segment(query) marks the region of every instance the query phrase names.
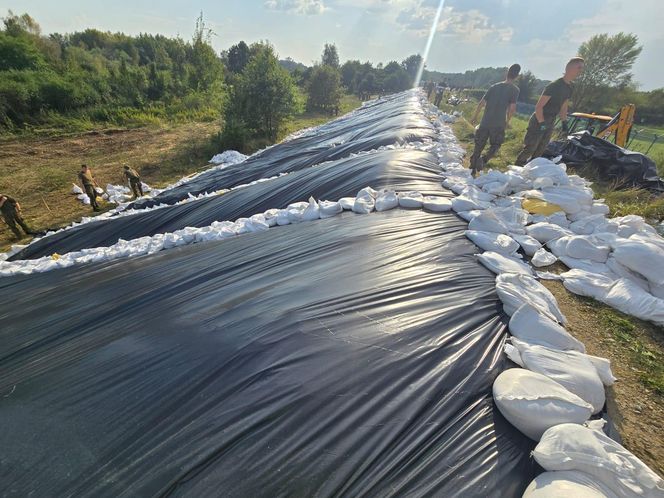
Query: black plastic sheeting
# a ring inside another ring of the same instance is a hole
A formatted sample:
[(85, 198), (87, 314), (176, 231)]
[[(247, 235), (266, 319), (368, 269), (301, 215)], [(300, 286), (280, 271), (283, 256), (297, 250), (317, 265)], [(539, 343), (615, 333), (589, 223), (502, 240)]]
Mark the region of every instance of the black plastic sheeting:
[(664, 183), (658, 174), (655, 162), (646, 155), (622, 148), (608, 141), (592, 135), (585, 131), (570, 136), (564, 141), (556, 141), (549, 143), (545, 152), (545, 157), (554, 157), (562, 155), (562, 161), (569, 165), (576, 166), (584, 166), (591, 165), (597, 168), (598, 173), (604, 178), (615, 179), (619, 180), (623, 186), (641, 187), (664, 192)]
[(358, 191), (367, 186), (375, 188), (389, 187), (398, 191), (420, 191), (426, 194), (452, 195), (440, 186), (439, 168), (435, 156), (429, 153), (411, 149), (399, 149), (374, 152), (305, 169), (275, 179), (238, 189), (225, 194), (148, 212), (89, 223), (51, 235), (33, 243), (9, 259), (32, 259), (57, 253), (61, 254), (86, 248), (111, 246), (120, 239), (129, 240), (143, 236), (170, 232), (187, 227), (200, 227), (209, 225), (214, 221), (233, 220), (263, 212), (271, 208), (286, 208), (290, 203), (307, 200), (311, 196), (317, 199), (337, 200), (345, 196), (355, 196)]
[(187, 246), (143, 257), (0, 280), (0, 449), (0, 479), (5, 494), (20, 496), (484, 496), (517, 497), (536, 474), (529, 452), (535, 444), (506, 423), (492, 403), (491, 382), (507, 365), (502, 351), (507, 321), (495, 291), (494, 276), (475, 261), (476, 247), (462, 235), (467, 225), (454, 215), (399, 209), (365, 216), (346, 213), (334, 218), (281, 227), (222, 241)]
[(140, 199), (129, 206), (130, 209), (149, 207), (159, 204), (173, 204), (192, 195), (213, 192), (288, 172), (295, 171), (328, 161), (345, 158), (356, 152), (373, 150), (383, 146), (413, 142), (436, 138), (435, 129), (422, 112), (418, 97), (411, 91), (387, 97), (361, 108), (357, 111), (322, 126), (312, 134), (281, 143), (262, 152), (241, 163), (221, 169), (207, 171), (183, 184), (163, 192), (153, 198)]

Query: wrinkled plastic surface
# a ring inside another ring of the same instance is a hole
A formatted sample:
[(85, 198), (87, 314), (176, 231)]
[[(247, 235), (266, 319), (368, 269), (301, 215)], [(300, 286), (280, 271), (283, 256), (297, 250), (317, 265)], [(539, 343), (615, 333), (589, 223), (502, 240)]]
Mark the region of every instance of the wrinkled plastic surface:
[(580, 166), (592, 164), (598, 167), (598, 171), (603, 177), (616, 178), (627, 181), (631, 185), (644, 187), (664, 192), (664, 183), (658, 175), (655, 162), (646, 155), (622, 148), (606, 140), (591, 135), (585, 132), (581, 132), (570, 136), (566, 141), (556, 141), (549, 143), (545, 152), (546, 157), (562, 156), (562, 162), (567, 164)]
[(386, 97), (318, 128), (315, 133), (307, 134), (267, 149), (245, 161), (222, 169), (206, 172), (181, 185), (165, 191), (153, 198), (139, 199), (131, 207), (141, 208), (163, 203), (172, 204), (187, 197), (189, 193), (195, 195), (229, 188), (256, 180), (302, 169), (324, 162), (348, 157), (352, 154), (398, 143), (405, 143), (437, 138), (435, 129), (422, 112), (418, 97), (411, 91)]
[(307, 200), (310, 195), (318, 199), (336, 200), (345, 196), (355, 196), (360, 189), (369, 185), (375, 188), (389, 187), (395, 190), (405, 191), (413, 190), (452, 197), (451, 193), (440, 186), (438, 174), (439, 170), (434, 156), (430, 153), (412, 150), (386, 150), (337, 161), (295, 172), (285, 176), (232, 191), (227, 193), (161, 209), (89, 223), (60, 232), (35, 242), (9, 259), (32, 259), (57, 253), (61, 254), (85, 248), (110, 246), (120, 239), (127, 240), (147, 235), (170, 232), (187, 227), (200, 227), (208, 225), (214, 221), (233, 220), (259, 213), (272, 208), (286, 208), (290, 203)]
[(2, 483), (20, 496), (256, 496), (519, 496), (536, 473), (529, 453), (534, 444), (505, 421), (492, 404), (492, 381), (507, 366), (502, 351), (506, 329), (492, 274), (474, 260), (475, 246), (462, 235), (466, 224), (453, 215), (398, 209), (363, 216), (348, 212), (332, 218), (281, 227), (222, 241), (187, 246), (143, 257), (0, 280), (0, 294), (13, 297), (0, 300), (0, 362)]

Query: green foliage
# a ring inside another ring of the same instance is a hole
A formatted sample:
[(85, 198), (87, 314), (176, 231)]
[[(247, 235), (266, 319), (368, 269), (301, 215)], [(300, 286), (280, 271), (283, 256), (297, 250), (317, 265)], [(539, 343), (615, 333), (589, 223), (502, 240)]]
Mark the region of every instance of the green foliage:
[(340, 66), (339, 65), (339, 57), (337, 49), (335, 45), (325, 43), (324, 49), (321, 60), (322, 65), (331, 67), (338, 70)]
[(536, 85), (537, 79), (531, 71), (526, 71), (521, 73), (515, 82), (519, 89), (519, 95), (518, 100), (522, 102), (530, 103), (534, 104), (539, 96), (535, 94)]
[(307, 105), (308, 109), (314, 110), (318, 110), (329, 113), (338, 113), (341, 96), (341, 79), (339, 70), (329, 65), (321, 65), (314, 68), (307, 87), (308, 96)]
[[(204, 24), (202, 14), (197, 20), (192, 42), (155, 35), (142, 34), (136, 37), (90, 29), (65, 35), (53, 34), (48, 37), (42, 36), (38, 24), (27, 14), (17, 16), (10, 12), (3, 20), (5, 28), (0, 31), (0, 130), (16, 131), (36, 126), (49, 126), (54, 122), (88, 126), (92, 122), (133, 122), (144, 117), (147, 123), (155, 122), (161, 116), (182, 118), (192, 115), (210, 117), (211, 109), (219, 117), (224, 99), (223, 64), (209, 43), (210, 31)], [(56, 113), (63, 114), (62, 120), (55, 117)], [(127, 107), (138, 108), (128, 113)]]
[(608, 88), (623, 88), (630, 84), (632, 80), (631, 68), (643, 49), (638, 44), (638, 39), (636, 35), (621, 32), (612, 36), (605, 34), (595, 35), (581, 45), (579, 49), (579, 55), (585, 59), (585, 67), (584, 71), (577, 81), (574, 97), (575, 108), (580, 109), (584, 106), (596, 106), (601, 105), (600, 101)]
[(416, 76), (422, 62), (422, 57), (418, 54), (414, 55), (411, 55), (402, 62), (402, 66), (409, 76), (411, 85), (415, 83)]
[[(296, 111), (296, 87), (288, 72), (280, 66), (272, 46), (266, 43), (252, 44), (251, 51), (252, 55), (248, 63), (236, 80), (230, 96), (230, 104), (227, 108), (225, 118), (228, 134), (233, 137), (264, 136), (272, 140), (276, 138), (282, 122)], [(222, 140), (230, 140), (230, 137), (222, 136)]]

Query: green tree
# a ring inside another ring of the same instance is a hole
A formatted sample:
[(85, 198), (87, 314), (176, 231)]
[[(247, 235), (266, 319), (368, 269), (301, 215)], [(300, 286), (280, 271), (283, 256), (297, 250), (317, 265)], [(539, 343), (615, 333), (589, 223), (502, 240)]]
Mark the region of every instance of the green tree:
[(621, 32), (612, 36), (605, 34), (595, 35), (581, 45), (579, 49), (579, 55), (585, 59), (585, 70), (577, 81), (574, 97), (574, 108), (580, 111), (584, 106), (591, 108), (596, 105), (601, 105), (602, 96), (606, 93), (608, 88), (624, 87), (632, 82), (631, 68), (643, 49), (638, 44), (638, 39), (636, 35)]
[(227, 69), (233, 73), (240, 73), (248, 63), (250, 56), (249, 47), (244, 41), (240, 41), (238, 44), (231, 46), (226, 55), (227, 61)]
[(339, 57), (336, 45), (325, 43), (324, 49), (321, 60), (322, 65), (330, 66), (336, 69), (339, 69)]
[(231, 123), (233, 127), (245, 126), (251, 134), (267, 137), (274, 140), (283, 121), (295, 111), (296, 105), (296, 87), (288, 72), (280, 66), (272, 46), (266, 43), (252, 44), (252, 57), (239, 77), (233, 89), (226, 115), (226, 122)]
[(411, 55), (402, 62), (402, 66), (408, 75), (411, 82), (411, 87), (413, 83), (414, 84), (419, 68), (422, 63), (422, 57), (418, 54), (414, 55)]
[(516, 82), (516, 84), (519, 89), (519, 96), (518, 100), (522, 102), (530, 103), (534, 103), (533, 98), (535, 94), (535, 88), (537, 79), (534, 74), (530, 71), (526, 71), (521, 73)]
[(307, 87), (308, 96), (307, 105), (309, 109), (315, 109), (330, 113), (338, 113), (341, 97), (341, 80), (339, 70), (327, 65), (321, 65), (315, 67), (309, 80)]

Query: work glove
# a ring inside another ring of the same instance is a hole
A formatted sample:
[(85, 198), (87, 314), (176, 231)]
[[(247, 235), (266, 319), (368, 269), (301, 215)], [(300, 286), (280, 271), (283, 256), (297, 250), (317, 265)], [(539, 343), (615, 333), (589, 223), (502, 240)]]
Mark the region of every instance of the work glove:
[(569, 124), (567, 120), (563, 120), (561, 124), (562, 131), (566, 133), (569, 133)]
[(542, 123), (538, 123), (538, 130), (542, 132), (546, 131), (548, 128), (548, 124), (547, 126), (546, 122), (540, 122)]

